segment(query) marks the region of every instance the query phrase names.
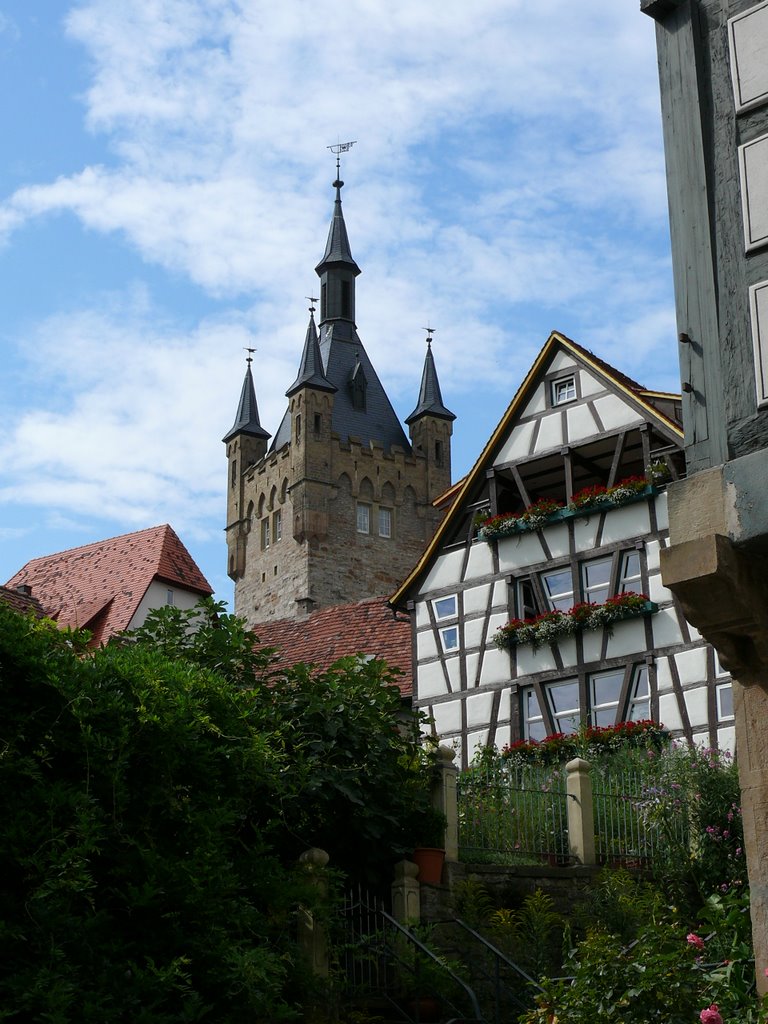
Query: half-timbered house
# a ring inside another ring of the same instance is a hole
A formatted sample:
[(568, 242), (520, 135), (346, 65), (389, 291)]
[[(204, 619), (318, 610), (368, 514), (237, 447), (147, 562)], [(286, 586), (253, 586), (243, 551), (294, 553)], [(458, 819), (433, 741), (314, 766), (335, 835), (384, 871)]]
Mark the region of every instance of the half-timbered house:
[(605, 726), (621, 721), (652, 718), (689, 742), (733, 746), (731, 684), (711, 648), (685, 619), (674, 596), (661, 583), (660, 550), (669, 544), (666, 482), (684, 476), (679, 396), (648, 390), (556, 331), (550, 336), (417, 565), (390, 600), (394, 609), (411, 612), (415, 703), (430, 714), (437, 734), (461, 748), (464, 764), (478, 746), (575, 731), (581, 723)]

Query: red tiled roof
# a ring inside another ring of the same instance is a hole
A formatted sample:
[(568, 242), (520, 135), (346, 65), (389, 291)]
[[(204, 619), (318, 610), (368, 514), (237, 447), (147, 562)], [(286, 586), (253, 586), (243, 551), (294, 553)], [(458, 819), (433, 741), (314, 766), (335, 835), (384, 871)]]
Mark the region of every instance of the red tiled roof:
[(288, 666), (301, 662), (313, 663), (323, 671), (341, 657), (358, 654), (375, 656), (387, 662), (390, 667), (400, 669), (402, 673), (396, 678), (403, 697), (412, 695), (411, 631), (410, 622), (402, 616), (395, 619), (385, 597), (378, 597), (357, 603), (321, 609), (302, 619), (280, 620), (257, 625), (254, 629), (261, 646), (276, 647), (280, 653), (276, 665)]
[(8, 588), (28, 584), (49, 616), (63, 626), (85, 627), (92, 631), (94, 644), (104, 643), (115, 633), (127, 628), (150, 584), (156, 579), (203, 595), (211, 595), (212, 589), (187, 550), (172, 528), (166, 524), (90, 544), (31, 560), (8, 581)]
[(16, 611), (22, 614), (26, 614), (32, 612), (36, 617), (41, 618), (45, 617), (45, 612), (39, 600), (33, 595), (27, 594), (20, 590), (2, 586), (0, 586), (0, 600), (11, 607)]

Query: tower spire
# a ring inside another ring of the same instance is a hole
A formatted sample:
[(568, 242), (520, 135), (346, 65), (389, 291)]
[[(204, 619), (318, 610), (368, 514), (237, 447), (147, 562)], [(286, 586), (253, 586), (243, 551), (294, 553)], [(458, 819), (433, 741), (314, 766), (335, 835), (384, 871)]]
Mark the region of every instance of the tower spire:
[(330, 382), (325, 374), (314, 317), (316, 298), (308, 297), (312, 303), (309, 309), (310, 314), (298, 376), (285, 393), (289, 397), (303, 387), (309, 387), (334, 393), (338, 389)]
[(428, 327), (423, 329), (427, 331), (427, 350), (422, 375), (418, 401), (416, 407), (410, 415), (406, 418), (405, 422), (410, 425), (419, 418), (427, 415), (452, 421), (457, 417), (443, 403), (440, 387), (431, 346), (435, 329)]
[(271, 436), (260, 424), (258, 409), (251, 367), (254, 348), (247, 348), (248, 356), (246, 357), (247, 367), (234, 424), (222, 439), (225, 444), (239, 434), (244, 434), (266, 440)]

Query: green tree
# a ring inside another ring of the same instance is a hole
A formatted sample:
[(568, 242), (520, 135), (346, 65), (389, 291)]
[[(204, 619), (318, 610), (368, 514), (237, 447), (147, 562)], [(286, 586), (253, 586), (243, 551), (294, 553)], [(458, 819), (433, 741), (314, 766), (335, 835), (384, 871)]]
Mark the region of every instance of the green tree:
[[(186, 617), (162, 617), (128, 640), (85, 653), (83, 638), (22, 617), (0, 606), (0, 947), (0, 1019), (85, 1024), (274, 1021), (298, 1017), (311, 988), (296, 950), (294, 927), (298, 905), (311, 906), (316, 898), (294, 861), (307, 846), (326, 844), (342, 863), (343, 831), (359, 821), (359, 851), (381, 861), (395, 856), (406, 837), (396, 833), (403, 792), (388, 805), (385, 785), (398, 778), (413, 793), (421, 793), (413, 767), (412, 739), (391, 728), (395, 697), (383, 668), (352, 663), (318, 676), (304, 668), (274, 676), (268, 653), (253, 654), (252, 638), (239, 621), (208, 606), (194, 634)], [(383, 773), (378, 781), (365, 776), (375, 767)]]

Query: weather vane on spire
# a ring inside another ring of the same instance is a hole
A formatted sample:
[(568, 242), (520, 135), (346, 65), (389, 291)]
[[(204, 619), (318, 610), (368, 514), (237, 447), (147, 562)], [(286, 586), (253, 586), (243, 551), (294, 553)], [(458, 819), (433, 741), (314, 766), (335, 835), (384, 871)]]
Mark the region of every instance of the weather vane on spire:
[(315, 312), (318, 299), (317, 297), (309, 296), (304, 297), (311, 303), (309, 310), (312, 314)]
[(253, 360), (252, 355), (257, 349), (253, 347), (244, 347), (244, 349), (248, 354), (246, 361), (249, 367)]
[(427, 332), (427, 344), (430, 348), (433, 339), (432, 336), (437, 330), (428, 326), (424, 328), (421, 328)]
[(353, 141), (331, 145), (327, 147), (332, 153), (336, 154), (337, 181), (340, 181), (340, 154), (343, 152), (348, 152), (352, 146), (356, 144), (356, 140)]

